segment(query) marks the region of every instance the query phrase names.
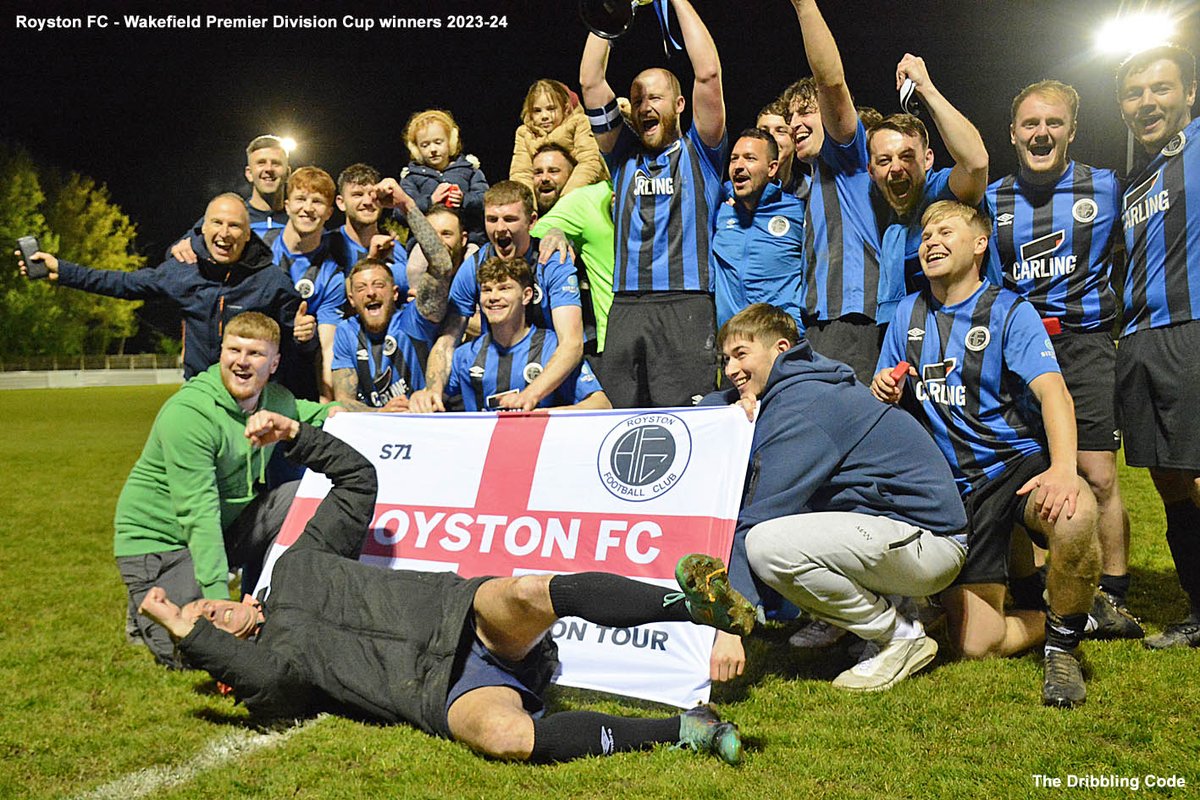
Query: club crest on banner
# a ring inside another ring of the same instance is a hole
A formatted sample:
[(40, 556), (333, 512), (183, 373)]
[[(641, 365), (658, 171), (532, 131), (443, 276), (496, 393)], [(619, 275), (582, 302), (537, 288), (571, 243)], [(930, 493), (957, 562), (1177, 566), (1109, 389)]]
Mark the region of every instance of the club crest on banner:
[(597, 462), (598, 474), (606, 489), (617, 498), (633, 502), (642, 502), (661, 495), (675, 486), (689, 464), (691, 452), (691, 434), (686, 424), (676, 415), (652, 413), (624, 420), (609, 432), (600, 447)]

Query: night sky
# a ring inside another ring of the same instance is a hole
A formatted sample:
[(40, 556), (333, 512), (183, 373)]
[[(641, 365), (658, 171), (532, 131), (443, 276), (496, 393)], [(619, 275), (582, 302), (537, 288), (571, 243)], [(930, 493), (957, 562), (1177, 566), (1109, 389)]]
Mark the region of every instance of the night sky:
[[(467, 150), (479, 156), (491, 181), (505, 178), (519, 109), (529, 83), (550, 76), (575, 86), (585, 29), (576, 16), (575, 0), (483, 1), (226, 3), (211, 1), (107, 4), (114, 19), (128, 13), (338, 18), (338, 30), (132, 30), (121, 27), (73, 31), (16, 29), (16, 14), (44, 17), (105, 13), (103, 4), (15, 1), (0, 20), (0, 138), (26, 145), (40, 162), (89, 175), (108, 185), (113, 198), (139, 225), (138, 248), (153, 260), (202, 212), (207, 199), (223, 190), (242, 190), (243, 146), (264, 131), (292, 135), (301, 142), (292, 164), (316, 164), (333, 173), (361, 159), (395, 176), (409, 159), (399, 135), (410, 112), (430, 106), (448, 107), (460, 121)], [(991, 155), (993, 179), (1016, 169), (1007, 131), (1010, 99), (1025, 84), (1050, 76), (1074, 84), (1082, 96), (1080, 131), (1071, 154), (1101, 166), (1122, 166), (1125, 136), (1112, 93), (1113, 58), (1095, 53), (1093, 30), (1123, 5), (1109, 0), (954, 2), (850, 0), (821, 4), (837, 40), (857, 103), (895, 111), (894, 66), (906, 50), (925, 57), (934, 83), (980, 128)], [(730, 133), (752, 125), (757, 111), (791, 81), (808, 73), (793, 9), (787, 0), (693, 0), (712, 32), (722, 58)], [(690, 87), (690, 67), (681, 53), (666, 63), (654, 13), (643, 8), (631, 33), (618, 42), (610, 64), (609, 80), (621, 95), (638, 69), (665, 63)], [(442, 29), (346, 30), (339, 24), (346, 13), (362, 19), (382, 16), (439, 17)], [(506, 15), (508, 27), (491, 30), (447, 30), (448, 14)], [(1175, 39), (1196, 49), (1200, 31), (1194, 2)], [(938, 164), (948, 163), (937, 142)]]

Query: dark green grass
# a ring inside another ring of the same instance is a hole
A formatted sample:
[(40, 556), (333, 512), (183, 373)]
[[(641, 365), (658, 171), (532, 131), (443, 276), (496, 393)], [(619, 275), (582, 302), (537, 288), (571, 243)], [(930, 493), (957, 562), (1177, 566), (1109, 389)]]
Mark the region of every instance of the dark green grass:
[[(1041, 663), (1033, 656), (986, 663), (936, 662), (934, 668), (882, 695), (848, 696), (830, 688), (827, 681), (849, 662), (843, 651), (821, 657), (796, 655), (785, 646), (790, 627), (767, 630), (750, 642), (750, 674), (714, 692), (714, 701), (741, 726), (748, 742), (746, 762), (739, 770), (671, 749), (544, 767), (487, 762), (459, 746), (404, 727), (388, 728), (329, 718), (302, 730), (285, 742), (208, 771), (155, 797), (440, 798), (576, 797), (587, 798), (928, 798), (1069, 796), (1128, 797), (1129, 790), (1065, 789), (1070, 775), (1182, 775), (1190, 785), (1177, 796), (1193, 795), (1200, 781), (1200, 652), (1147, 653), (1136, 643), (1091, 643), (1086, 647), (1092, 675), (1087, 706), (1070, 712), (1039, 707)], [(184, 764), (215, 740), (246, 728), (245, 712), (214, 692), (213, 683), (200, 673), (169, 673), (155, 666), (144, 650), (123, 644), (124, 592), (111, 556), (111, 518), (117, 494), (169, 387), (0, 393), (0, 416), (9, 428), (0, 445), (4, 474), (0, 506), (0, 798), (68, 796), (93, 789), (146, 767)], [(1131, 605), (1154, 631), (1186, 610), (1162, 536), (1162, 510), (1143, 471), (1122, 470), (1122, 483), (1133, 524)], [(660, 706), (564, 689), (553, 694), (552, 706), (644, 715), (671, 713)], [(1034, 772), (1064, 778), (1063, 790), (1035, 789)]]

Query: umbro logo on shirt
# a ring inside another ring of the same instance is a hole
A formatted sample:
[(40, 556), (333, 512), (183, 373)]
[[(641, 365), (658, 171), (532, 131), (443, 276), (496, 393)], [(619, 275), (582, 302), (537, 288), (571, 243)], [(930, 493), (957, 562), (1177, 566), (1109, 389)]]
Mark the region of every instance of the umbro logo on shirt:
[(908, 341), (913, 342), (922, 341), (925, 334), (925, 330), (914, 327), (907, 332), (908, 337)]

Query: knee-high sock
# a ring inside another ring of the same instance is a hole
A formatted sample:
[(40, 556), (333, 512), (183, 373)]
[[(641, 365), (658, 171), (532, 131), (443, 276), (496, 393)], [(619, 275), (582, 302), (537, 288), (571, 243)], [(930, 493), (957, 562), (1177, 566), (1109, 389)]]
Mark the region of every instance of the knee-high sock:
[(529, 761), (540, 762), (564, 761), (591, 755), (610, 755), (617, 752), (644, 749), (658, 743), (673, 743), (679, 741), (680, 717), (660, 719), (624, 718), (591, 711), (571, 711), (552, 714), (534, 721), (534, 744)]
[(1180, 583), (1184, 591), (1188, 595), (1193, 615), (1200, 615), (1200, 509), (1189, 500), (1185, 500), (1164, 504), (1167, 521), (1166, 537), (1175, 565)]
[(557, 616), (577, 616), (597, 624), (615, 627), (628, 627), (652, 622), (671, 621), (690, 621), (690, 617), (682, 593), (608, 573), (586, 572), (569, 575), (557, 575), (550, 581), (549, 590), (553, 610)]

